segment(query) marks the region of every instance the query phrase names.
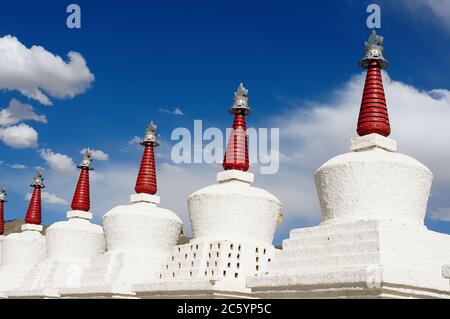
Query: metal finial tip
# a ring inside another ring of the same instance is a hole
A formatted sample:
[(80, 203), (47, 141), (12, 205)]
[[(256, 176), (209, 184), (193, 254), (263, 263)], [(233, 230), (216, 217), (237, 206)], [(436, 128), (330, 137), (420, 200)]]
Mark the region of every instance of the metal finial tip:
[(241, 82), (237, 90), (234, 95), (233, 102), (233, 106), (229, 109), (229, 113), (234, 114), (235, 114), (237, 110), (242, 110), (244, 111), (246, 115), (250, 115), (252, 110), (251, 109), (248, 104), (248, 89), (246, 89), (242, 82)]
[(82, 157), (81, 164), (77, 167), (80, 168), (86, 168), (90, 170), (93, 170), (92, 161), (93, 163), (92, 153), (90, 149), (88, 147), (84, 152)]
[(383, 44), (384, 40), (384, 36), (377, 35), (375, 28), (370, 35), (368, 40), (365, 44), (365, 55), (363, 59), (359, 62), (359, 66), (365, 69), (368, 69), (371, 61), (375, 60), (379, 61), (380, 67), (381, 69), (385, 69), (389, 66), (389, 62), (385, 59), (383, 55), (384, 49)]
[(246, 89), (242, 82), (241, 82), (235, 94), (236, 96), (247, 97), (248, 97), (248, 89)]
[(382, 46), (383, 45), (384, 37), (379, 35), (378, 36), (375, 29), (374, 29), (369, 37), (368, 42), (367, 40), (366, 45), (369, 44), (373, 45)]
[(43, 173), (41, 169), (37, 169), (36, 172), (35, 176), (31, 185), (31, 187), (34, 187), (45, 188), (44, 181)]
[(0, 186), (0, 201), (2, 202), (6, 202), (7, 192), (6, 193), (6, 188), (4, 186)]
[(151, 121), (146, 130), (145, 134), (144, 139), (141, 143), (141, 145), (153, 144), (153, 146), (159, 146), (160, 144), (157, 138), (157, 125), (152, 121)]

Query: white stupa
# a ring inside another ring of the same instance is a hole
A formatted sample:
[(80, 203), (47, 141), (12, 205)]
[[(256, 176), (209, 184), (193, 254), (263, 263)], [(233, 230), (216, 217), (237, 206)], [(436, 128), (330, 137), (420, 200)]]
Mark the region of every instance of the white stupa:
[(235, 117), (232, 132), (223, 164), (225, 171), (218, 174), (217, 178), (218, 184), (201, 189), (188, 197), (188, 204), (191, 224), (194, 238), (187, 244), (176, 246), (165, 262), (161, 265), (158, 282), (136, 284), (133, 289), (138, 297), (145, 298), (176, 297), (188, 298), (241, 297), (249, 297), (250, 290), (246, 286), (247, 276), (254, 276), (266, 272), (275, 250), (272, 243), (281, 206), (277, 198), (266, 191), (252, 186), (254, 175), (248, 172), (249, 166), (245, 116), (251, 112), (248, 106), (248, 92), (241, 84), (235, 95), (234, 104), (230, 111)]
[(158, 145), (156, 127), (152, 122), (148, 128), (144, 139), (141, 144), (145, 147), (135, 189), (137, 194), (131, 195), (131, 205), (117, 206), (103, 216), (103, 226), (106, 239), (107, 251), (103, 254), (93, 259), (90, 266), (83, 272), (81, 287), (76, 289), (67, 289), (61, 290), (62, 297), (130, 297), (134, 295), (131, 289), (133, 284), (151, 282), (159, 278), (160, 266), (166, 259), (176, 244), (181, 230), (182, 222), (178, 216), (171, 211), (157, 206), (161, 199), (156, 195), (157, 183), (155, 170), (154, 149)]
[(267, 298), (309, 298), (313, 297), (332, 298), (368, 297), (375, 298), (450, 297), (450, 285), (442, 276), (442, 266), (450, 260), (450, 236), (430, 231), (423, 225), (433, 176), (429, 169), (414, 159), (398, 153), (396, 141), (388, 138), (390, 127), (380, 70), (388, 65), (382, 54), (382, 38), (374, 33), (366, 44), (366, 56), (360, 64), (368, 70), (358, 125), (359, 136), (351, 141), (351, 153), (337, 156), (326, 163), (314, 174), (324, 222), (316, 227), (292, 230), (289, 239), (283, 242), (283, 250), (277, 254), (274, 261), (270, 266), (268, 275), (250, 279), (249, 284), (257, 296)]
[(5, 294), (18, 290), (24, 289), (34, 277), (37, 266), (47, 257), (46, 238), (41, 234), (43, 227), (41, 224), (41, 189), (45, 187), (42, 172), (38, 170), (31, 186), (34, 188), (25, 220), (26, 224), (22, 225), (22, 232), (10, 234), (2, 240), (2, 248), (0, 272), (0, 290)]
[(39, 270), (35, 270), (35, 277), (31, 278), (24, 290), (17, 291), (9, 294), (9, 298), (14, 297), (19, 298), (24, 296), (43, 297), (59, 297), (59, 290), (67, 288), (77, 288), (81, 287), (81, 280), (85, 269), (90, 263), (94, 257), (99, 256), (105, 252), (105, 239), (102, 227), (91, 223), (92, 215), (89, 211), (90, 207), (90, 192), (89, 171), (92, 170), (92, 156), (90, 151), (86, 150), (81, 163), (79, 167), (81, 170), (71, 207), (72, 211), (67, 212), (67, 216), (68, 220), (55, 223), (46, 229), (47, 246), (48, 258), (39, 265)]

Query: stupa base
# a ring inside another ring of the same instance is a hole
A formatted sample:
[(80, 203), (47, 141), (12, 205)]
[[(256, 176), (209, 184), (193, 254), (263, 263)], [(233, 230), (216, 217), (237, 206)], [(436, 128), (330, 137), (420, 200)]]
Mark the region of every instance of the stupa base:
[(151, 283), (134, 285), (133, 290), (139, 298), (252, 298), (250, 289), (246, 287), (246, 277), (260, 275), (267, 271), (268, 265), (274, 255), (275, 250), (273, 246), (265, 244), (259, 244), (227, 240), (213, 240), (205, 238), (197, 238), (184, 245), (179, 245), (174, 248), (173, 253), (161, 267), (159, 279)]
[(248, 285), (257, 297), (266, 298), (450, 298), (450, 285), (442, 276), (442, 268), (446, 260), (450, 260), (450, 236), (433, 232), (421, 227), (403, 225), (387, 221), (367, 220), (324, 225), (291, 231), (290, 239), (283, 242), (283, 250), (277, 253), (267, 275), (249, 278)]

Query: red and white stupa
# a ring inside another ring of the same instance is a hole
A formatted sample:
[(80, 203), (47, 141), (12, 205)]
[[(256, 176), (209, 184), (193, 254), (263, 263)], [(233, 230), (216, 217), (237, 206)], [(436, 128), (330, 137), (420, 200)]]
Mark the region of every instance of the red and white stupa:
[(81, 164), (77, 167), (81, 170), (71, 206), (72, 210), (67, 213), (67, 221), (56, 222), (46, 229), (47, 245), (47, 259), (37, 266), (34, 275), (30, 275), (27, 281), (20, 290), (9, 293), (9, 297), (29, 296), (58, 297), (60, 289), (81, 287), (81, 282), (84, 271), (90, 264), (95, 256), (99, 256), (105, 252), (105, 239), (102, 226), (90, 223), (93, 216), (90, 211), (90, 191), (89, 172), (93, 169), (91, 152), (88, 148), (83, 155)]
[(397, 152), (397, 142), (388, 137), (391, 131), (382, 79), (382, 70), (389, 65), (383, 56), (383, 37), (377, 35), (374, 31), (366, 44), (366, 54), (360, 64), (367, 72), (357, 129), (358, 137), (351, 140), (351, 152), (333, 158), (315, 172), (316, 187), (322, 210), (323, 222), (316, 227), (291, 230), (290, 239), (283, 241), (283, 250), (275, 256), (274, 262), (270, 265), (268, 275), (250, 279), (249, 284), (256, 295), (261, 297), (320, 298), (357, 298), (450, 297), (450, 287), (442, 275), (443, 264), (450, 259), (450, 236), (429, 231), (423, 224), (433, 176), (429, 169), (414, 159)]
[[(158, 207), (161, 198), (156, 195), (157, 189), (156, 169), (154, 152), (154, 148), (160, 145), (157, 137), (156, 126), (151, 122), (146, 131), (145, 136), (141, 144), (144, 150), (135, 187), (136, 194), (131, 195), (131, 205), (118, 206), (112, 209), (103, 216), (103, 225), (107, 246), (107, 251), (94, 259), (89, 268), (84, 272), (81, 289), (65, 290), (63, 294), (77, 296), (96, 296), (108, 297), (118, 295), (127, 295), (132, 294), (131, 288), (133, 284), (150, 282), (158, 278), (161, 263), (164, 262), (176, 244), (182, 227), (182, 222), (176, 214), (169, 210)], [(82, 200), (76, 202), (81, 204)]]
[(42, 171), (38, 170), (37, 171), (32, 184), (33, 190), (25, 219), (26, 224), (22, 225), (20, 233), (11, 233), (2, 240), (2, 257), (0, 269), (0, 290), (6, 294), (10, 291), (22, 288), (28, 277), (32, 271), (36, 266), (47, 258), (46, 238), (41, 234), (43, 227), (41, 224), (42, 217), (41, 206), (41, 190), (45, 187)]
[(268, 264), (274, 253), (272, 243), (281, 207), (279, 200), (265, 190), (250, 186), (255, 176), (249, 171), (248, 145), (246, 127), (246, 117), (252, 111), (248, 105), (248, 91), (241, 83), (234, 97), (234, 103), (230, 110), (234, 117), (233, 128), (223, 162), (224, 171), (217, 174), (218, 184), (204, 188), (190, 195), (188, 199), (189, 214), (194, 238), (188, 244), (176, 246), (160, 268), (159, 281), (149, 284), (138, 284), (134, 286), (137, 296), (144, 298), (157, 298), (162, 291), (170, 291), (171, 295), (180, 297), (188, 294), (191, 297), (242, 296), (250, 292), (246, 287), (246, 277), (266, 272)]
[(7, 196), (6, 189), (4, 186), (1, 186), (0, 189), (0, 263), (1, 261), (1, 255), (2, 241), (4, 238), (5, 225), (4, 224), (4, 204), (7, 200)]

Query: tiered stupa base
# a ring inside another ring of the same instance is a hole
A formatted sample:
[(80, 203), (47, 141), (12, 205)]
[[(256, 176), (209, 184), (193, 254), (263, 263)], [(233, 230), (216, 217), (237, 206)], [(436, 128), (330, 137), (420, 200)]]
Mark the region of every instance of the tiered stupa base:
[(258, 245), (236, 241), (222, 240), (193, 239), (188, 244), (176, 246), (173, 253), (161, 267), (158, 280), (152, 283), (135, 285), (133, 289), (139, 298), (160, 298), (165, 295), (169, 298), (249, 298), (251, 291), (246, 286), (246, 276), (256, 276), (267, 272), (268, 265), (274, 254), (274, 247), (266, 244)]
[(368, 220), (326, 225), (309, 228), (293, 230), (289, 240), (284, 241), (283, 250), (277, 253), (267, 275), (249, 279), (249, 285), (258, 297), (267, 298), (425, 298), (450, 298), (450, 285), (441, 275), (442, 266), (450, 257), (450, 236), (430, 231), (424, 228), (412, 227), (378, 220)]

